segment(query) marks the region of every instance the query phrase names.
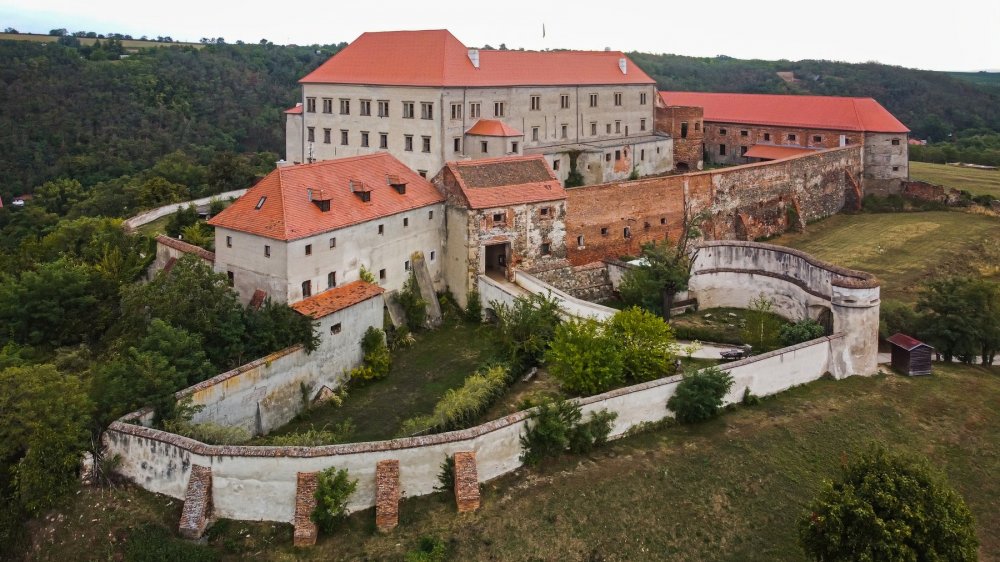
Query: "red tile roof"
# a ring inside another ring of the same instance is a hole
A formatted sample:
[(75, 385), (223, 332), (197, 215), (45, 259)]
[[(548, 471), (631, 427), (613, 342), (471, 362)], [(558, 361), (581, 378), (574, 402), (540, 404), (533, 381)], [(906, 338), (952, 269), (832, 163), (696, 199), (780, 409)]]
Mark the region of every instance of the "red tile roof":
[[(222, 227), (280, 240), (294, 240), (442, 202), (445, 198), (430, 183), (388, 153), (380, 153), (277, 168), (226, 209), (208, 221), (209, 225)], [(315, 193), (322, 190), (330, 200), (330, 210), (325, 212), (308, 199), (310, 188)], [(363, 202), (351, 189), (351, 181), (361, 182), (371, 189), (370, 202)], [(396, 176), (407, 185), (404, 195), (387, 184), (387, 176)]]
[(750, 158), (759, 158), (771, 160), (781, 159), (806, 153), (812, 153), (817, 151), (808, 148), (787, 146), (761, 145), (752, 145), (744, 156)]
[(901, 348), (907, 351), (910, 351), (918, 347), (923, 346), (931, 347), (931, 346), (904, 334), (900, 333), (897, 333), (887, 339), (888, 342)]
[(507, 137), (523, 136), (522, 132), (514, 128), (507, 125), (500, 120), (486, 119), (479, 119), (465, 134), (482, 136)]
[(479, 209), (558, 200), (566, 198), (565, 190), (542, 155), (510, 157), (451, 162), (445, 164), (455, 177), (470, 208)]
[(661, 99), (667, 106), (692, 106), (704, 108), (704, 118), (705, 122), (755, 124), (788, 127), (815, 128), (832, 130), (895, 133), (908, 133), (908, 129), (874, 99), (822, 96), (685, 92), (660, 92)]
[(296, 106), (295, 106), (284, 111), (285, 114), (302, 114), (303, 112), (303, 107), (301, 103), (297, 103)]
[(619, 59), (627, 57), (620, 51), (518, 51), (479, 50), (480, 64), (478, 70), (469, 59), (467, 47), (446, 30), (415, 31), (367, 32), (302, 79), (300, 83), (330, 83), (375, 85), (452, 86), (584, 85), (599, 84), (655, 84), (654, 80), (628, 59), (625, 75), (619, 68)]
[(323, 292), (290, 305), (294, 309), (301, 314), (318, 319), (380, 295), (384, 292), (383, 288), (377, 285), (358, 280)]

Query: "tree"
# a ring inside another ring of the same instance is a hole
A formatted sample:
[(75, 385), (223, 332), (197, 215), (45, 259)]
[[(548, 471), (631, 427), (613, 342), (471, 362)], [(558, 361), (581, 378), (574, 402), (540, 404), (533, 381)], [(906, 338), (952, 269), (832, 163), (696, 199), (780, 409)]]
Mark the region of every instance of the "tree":
[(749, 343), (761, 351), (772, 349), (778, 346), (781, 320), (773, 311), (774, 305), (774, 300), (768, 297), (763, 292), (756, 297), (751, 299), (746, 314), (746, 323), (742, 330), (742, 337), (745, 343)]
[(561, 386), (571, 392), (587, 395), (603, 392), (624, 382), (624, 369), (622, 351), (609, 332), (602, 324), (593, 319), (580, 319), (562, 323), (556, 327), (555, 334), (550, 346), (545, 354), (546, 364), (551, 375), (558, 380)]
[(154, 318), (147, 329), (147, 334), (140, 342), (137, 348), (138, 353), (156, 353), (163, 357), (184, 381), (184, 386), (189, 386), (210, 378), (216, 373), (202, 348), (201, 337), (181, 328), (174, 327), (159, 318)]
[(34, 195), (39, 203), (48, 211), (60, 215), (66, 215), (72, 207), (85, 198), (84, 190), (80, 182), (75, 179), (67, 179), (63, 178), (47, 182), (36, 188)]
[(779, 332), (779, 338), (782, 345), (789, 346), (819, 338), (825, 335), (825, 328), (815, 320), (806, 318), (795, 323), (782, 325)]
[(612, 340), (620, 350), (625, 376), (629, 380), (639, 382), (653, 380), (669, 374), (675, 355), (673, 349), (674, 335), (670, 326), (661, 318), (637, 307), (632, 307), (616, 313), (608, 322), (606, 329)]
[(120, 357), (95, 368), (95, 376), (91, 393), (100, 413), (98, 421), (102, 427), (125, 414), (140, 408), (149, 407), (155, 409), (154, 423), (158, 425), (164, 420), (173, 418), (176, 408), (174, 393), (184, 388), (186, 383), (185, 376), (177, 371), (163, 355), (154, 351), (141, 351), (134, 347), (129, 347)]
[(260, 357), (296, 344), (303, 344), (309, 352), (313, 351), (319, 346), (319, 338), (315, 331), (317, 324), (312, 318), (299, 313), (284, 303), (276, 303), (268, 297), (258, 309), (247, 307), (243, 309), (245, 329), (245, 354), (249, 357)]
[(879, 560), (888, 562), (945, 560), (954, 561), (972, 561), (977, 559), (977, 544), (972, 516), (962, 499), (930, 465), (925, 459), (891, 453), (877, 443), (845, 465), (836, 481), (825, 481), (819, 494), (799, 521), (799, 540), (807, 555), (821, 561)]
[(494, 301), (490, 303), (496, 317), (499, 337), (499, 342), (519, 370), (539, 363), (555, 334), (555, 329), (561, 321), (559, 303), (550, 295), (531, 294), (526, 296), (516, 297), (512, 305)]
[(1000, 346), (1000, 284), (972, 277), (952, 277), (926, 283), (917, 302), (917, 311), (923, 313), (921, 332), (948, 362), (956, 357), (965, 362), (971, 362), (975, 356), (980, 356), (985, 364), (991, 364)]
[(182, 234), (183, 230), (187, 227), (197, 224), (199, 219), (197, 210), (192, 204), (184, 207), (179, 206), (176, 212), (170, 215), (165, 226), (165, 231), (168, 236), (177, 238), (176, 237)]
[(707, 420), (716, 416), (722, 404), (723, 399), (734, 383), (732, 376), (716, 367), (709, 367), (690, 373), (686, 373), (674, 393), (668, 400), (667, 407), (675, 413), (676, 419), (682, 423), (695, 423)]
[(347, 469), (328, 468), (320, 473), (317, 478), (317, 486), (315, 492), (316, 506), (311, 515), (312, 520), (317, 523), (320, 529), (328, 533), (334, 531), (339, 524), (347, 517), (347, 502), (356, 489), (358, 480), (351, 480)]

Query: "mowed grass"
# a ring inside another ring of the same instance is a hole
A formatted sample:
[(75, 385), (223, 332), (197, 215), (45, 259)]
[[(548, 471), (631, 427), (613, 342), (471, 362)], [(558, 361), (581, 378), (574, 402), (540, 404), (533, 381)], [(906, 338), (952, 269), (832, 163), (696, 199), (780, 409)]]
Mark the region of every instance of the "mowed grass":
[[(374, 532), (372, 510), (356, 513), (334, 535), (322, 536), (313, 549), (293, 550), (289, 525), (223, 521), (210, 535), (209, 545), (227, 560), (400, 560), (426, 536), (446, 542), (451, 560), (607, 560), (745, 561), (806, 560), (797, 544), (796, 523), (825, 478), (837, 477), (839, 466), (874, 440), (928, 457), (966, 500), (975, 518), (981, 561), (1000, 560), (1000, 401), (1000, 368), (937, 364), (933, 376), (909, 378), (892, 374), (813, 382), (748, 407), (739, 407), (708, 423), (694, 426), (669, 426), (616, 441), (587, 456), (566, 456), (533, 469), (523, 469), (484, 485), (481, 510), (458, 516), (452, 500), (441, 494), (403, 500), (398, 528), (385, 536)], [(150, 520), (175, 528), (178, 502), (159, 497), (166, 507), (155, 509), (149, 493), (131, 487), (113, 502), (94, 502), (106, 493), (87, 489), (70, 508), (36, 528), (35, 560), (78, 560), (80, 552), (97, 559), (109, 559), (132, 529)]]
[(989, 195), (996, 199), (1000, 199), (1000, 170), (987, 170), (911, 161), (909, 165), (911, 178), (960, 190), (965, 190), (975, 195)]
[(493, 356), (496, 347), (493, 329), (485, 325), (475, 326), (452, 320), (436, 330), (417, 333), (413, 346), (394, 352), (391, 373), (384, 379), (350, 388), (341, 406), (329, 403), (316, 407), (270, 434), (279, 435), (311, 429), (332, 429), (349, 420), (355, 428), (347, 441), (357, 442), (397, 438), (402, 422), (411, 417), (431, 413), (446, 390), (459, 387), (485, 361)]
[(1000, 219), (967, 213), (942, 211), (938, 212), (925, 212), (851, 215), (839, 214), (809, 225), (804, 233), (789, 233), (768, 242), (792, 247), (834, 264), (871, 273), (881, 280), (881, 298), (912, 302), (916, 300), (920, 283), (940, 275), (942, 267), (965, 255), (973, 259), (977, 245), (984, 240), (1000, 240)]

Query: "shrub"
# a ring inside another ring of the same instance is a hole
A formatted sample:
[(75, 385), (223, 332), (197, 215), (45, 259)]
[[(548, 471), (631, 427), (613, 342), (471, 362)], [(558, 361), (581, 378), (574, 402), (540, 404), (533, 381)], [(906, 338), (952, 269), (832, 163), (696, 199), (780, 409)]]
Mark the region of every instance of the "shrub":
[(182, 419), (174, 419), (164, 421), (164, 427), (167, 431), (188, 437), (207, 444), (222, 445), (237, 445), (245, 443), (251, 439), (251, 435), (246, 429), (239, 427), (225, 426), (210, 422), (204, 423), (195, 423)]
[(667, 407), (674, 412), (678, 421), (682, 423), (695, 423), (707, 420), (715, 416), (722, 404), (722, 400), (733, 384), (733, 379), (728, 373), (715, 367), (709, 367), (686, 375), (667, 402)]
[(511, 306), (495, 301), (490, 303), (496, 315), (499, 341), (517, 370), (523, 370), (540, 362), (554, 336), (556, 327), (561, 322), (559, 305), (555, 298), (550, 295), (533, 294), (515, 298)]
[(620, 349), (625, 377), (632, 381), (640, 382), (652, 380), (665, 376), (669, 373), (675, 356), (673, 350), (674, 335), (670, 326), (661, 317), (636, 307), (632, 307), (617, 313), (608, 322), (606, 330), (612, 339)]
[(436, 432), (465, 428), (473, 425), (484, 412), (498, 399), (505, 394), (509, 385), (513, 382), (513, 375), (508, 365), (496, 364), (481, 369), (466, 379), (462, 387), (447, 390), (430, 415), (412, 418), (404, 422), (402, 429), (403, 435), (411, 435), (425, 431)]
[(467, 293), (467, 305), (464, 313), (465, 319), (469, 322), (477, 324), (482, 323), (482, 306), (480, 294), (477, 290), (473, 289)]
[(345, 420), (329, 429), (325, 428), (321, 429), (311, 428), (307, 430), (289, 434), (270, 436), (258, 440), (254, 443), (261, 445), (280, 446), (320, 446), (341, 443), (348, 440), (355, 430), (355, 426), (352, 420)]
[(531, 417), (531, 423), (519, 439), (523, 449), (521, 460), (528, 465), (535, 465), (544, 458), (561, 454), (567, 450), (578, 453), (584, 453), (605, 442), (612, 428), (612, 422), (618, 415), (604, 410), (593, 413), (587, 422), (581, 423), (582, 415), (580, 406), (572, 401), (563, 400), (553, 402), (549, 401), (542, 403)]
[(747, 406), (752, 406), (756, 405), (760, 402), (760, 398), (751, 392), (749, 386), (745, 388), (741, 401), (742, 405)]
[(879, 335), (884, 339), (901, 332), (914, 337), (920, 338), (921, 316), (911, 305), (898, 301), (886, 300), (881, 303), (880, 312)]
[(350, 372), (350, 379), (358, 379), (366, 381), (380, 379), (388, 375), (391, 368), (391, 356), (385, 341), (384, 331), (374, 327), (369, 327), (364, 334), (361, 344), (364, 355), (363, 364)]
[(174, 538), (167, 529), (151, 523), (135, 528), (130, 534), (125, 544), (124, 561), (129, 562), (176, 562), (180, 561), (203, 562), (215, 561), (220, 559), (219, 553), (206, 546), (197, 544)]
[(779, 331), (779, 338), (783, 346), (789, 346), (819, 338), (825, 335), (825, 328), (815, 320), (809, 319), (804, 319), (792, 324), (788, 324), (782, 325)]
[(436, 491), (448, 493), (453, 493), (454, 491), (455, 476), (454, 471), (455, 463), (453, 455), (447, 455), (440, 465), (440, 471), (438, 475), (439, 486), (434, 487)]
[(545, 356), (550, 374), (557, 379), (562, 387), (571, 392), (582, 394), (596, 394), (622, 384), (624, 380), (624, 369), (621, 349), (601, 323), (591, 319), (582, 319), (563, 323), (557, 327), (553, 341)]
[(374, 274), (363, 265), (359, 269), (359, 276), (360, 280), (364, 281), (371, 284), (375, 284), (376, 280)]
[(442, 562), (446, 560), (447, 550), (447, 546), (442, 540), (435, 537), (422, 537), (419, 542), (418, 549), (406, 553), (404, 560), (407, 562)]
[(777, 348), (779, 344), (779, 333), (782, 319), (773, 312), (774, 301), (761, 293), (758, 297), (751, 299), (749, 306), (746, 311), (746, 323), (741, 334), (745, 343), (750, 344), (759, 352)]
[(317, 486), (315, 493), (316, 505), (311, 517), (321, 530), (328, 533), (334, 531), (347, 515), (347, 503), (357, 486), (357, 480), (350, 480), (347, 469), (337, 469), (332, 467), (323, 471), (318, 475)]
[(944, 476), (934, 470), (925, 459), (891, 453), (876, 443), (843, 468), (840, 478), (835, 481), (825, 481), (819, 494), (799, 521), (799, 542), (808, 555), (826, 561), (870, 560), (891, 561), (932, 560), (967, 561), (977, 560), (977, 541), (972, 517), (963, 499), (945, 481)]
[(397, 301), (403, 309), (406, 319), (406, 324), (410, 331), (417, 331), (425, 326), (426, 318), (426, 309), (427, 303), (421, 296), (415, 273), (412, 270), (407, 280), (396, 296)]

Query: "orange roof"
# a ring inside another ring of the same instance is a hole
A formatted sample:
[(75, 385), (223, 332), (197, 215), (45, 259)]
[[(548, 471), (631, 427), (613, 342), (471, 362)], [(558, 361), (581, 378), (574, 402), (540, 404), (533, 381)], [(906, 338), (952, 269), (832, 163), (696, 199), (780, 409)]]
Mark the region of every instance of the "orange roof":
[(465, 134), (482, 136), (507, 137), (523, 136), (522, 132), (514, 128), (507, 125), (500, 120), (486, 119), (479, 119)]
[(385, 291), (381, 286), (358, 280), (338, 287), (333, 288), (290, 305), (294, 309), (301, 314), (318, 319), (380, 295)]
[(450, 162), (446, 165), (456, 179), (470, 208), (479, 209), (566, 199), (565, 190), (542, 155), (532, 155)]
[[(442, 202), (445, 198), (430, 183), (387, 152), (323, 161), (315, 163), (280, 167), (274, 170), (223, 211), (208, 221), (209, 225), (227, 228), (280, 240), (294, 240)], [(310, 188), (315, 193), (322, 191), (330, 200), (329, 211), (324, 212), (308, 198)], [(364, 202), (352, 190), (351, 181), (364, 183), (371, 191), (370, 201)], [(387, 176), (396, 176), (407, 185), (404, 195), (399, 193), (387, 183)]]
[(692, 106), (704, 108), (704, 121), (722, 123), (738, 123), (851, 131), (898, 133), (908, 133), (908, 129), (874, 99), (824, 96), (687, 92), (660, 92), (661, 99), (667, 106)]
[[(447, 86), (587, 85), (592, 84), (655, 84), (654, 80), (618, 51), (519, 51), (479, 50), (479, 69), (470, 61), (467, 48), (447, 30), (367, 32), (302, 79), (300, 83), (331, 83), (380, 85)], [(624, 75), (619, 68), (619, 61), (626, 58), (627, 71)]]
[(285, 114), (302, 114), (303, 112), (303, 108), (301, 103), (297, 103), (296, 106), (295, 106), (284, 111)]
[(787, 146), (763, 145), (752, 145), (744, 156), (750, 158), (758, 158), (770, 160), (780, 159), (807, 153), (812, 153), (817, 151), (808, 148)]

